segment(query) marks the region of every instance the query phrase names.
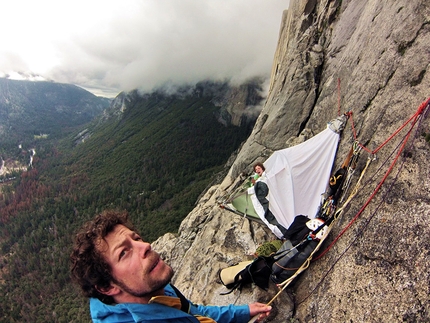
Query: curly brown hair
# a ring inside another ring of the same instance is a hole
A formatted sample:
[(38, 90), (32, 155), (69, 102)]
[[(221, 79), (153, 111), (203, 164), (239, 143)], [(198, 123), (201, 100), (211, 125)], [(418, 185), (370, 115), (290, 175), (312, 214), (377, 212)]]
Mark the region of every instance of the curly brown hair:
[(262, 164), (264, 163), (258, 162), (254, 164), (253, 167), (254, 172), (256, 167), (256, 166), (260, 166), (264, 172), (265, 170), (265, 166)]
[(71, 266), (71, 274), (72, 278), (81, 288), (85, 297), (93, 297), (97, 298), (103, 302), (109, 304), (113, 303), (112, 297), (100, 293), (99, 290), (110, 288), (111, 283), (115, 281), (111, 273), (111, 267), (102, 256), (98, 248), (101, 241), (118, 225), (123, 225), (131, 230), (135, 230), (128, 220), (128, 216), (127, 212), (119, 212), (111, 210), (107, 210), (99, 214), (92, 221), (86, 222), (76, 235), (73, 250), (70, 256)]

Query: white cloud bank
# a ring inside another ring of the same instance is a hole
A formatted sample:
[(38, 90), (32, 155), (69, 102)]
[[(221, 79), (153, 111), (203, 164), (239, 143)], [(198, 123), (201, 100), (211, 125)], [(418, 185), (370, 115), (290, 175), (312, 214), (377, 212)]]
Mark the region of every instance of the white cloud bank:
[(147, 92), (168, 81), (174, 84), (192, 83), (203, 79), (231, 79), (239, 81), (257, 75), (270, 75), (283, 10), (288, 8), (289, 0), (114, 0), (77, 0), (73, 1), (43, 0), (15, 0), (2, 5), (2, 17), (0, 21), (0, 75), (40, 76), (54, 81), (79, 85), (99, 95), (114, 96), (120, 92), (138, 88)]

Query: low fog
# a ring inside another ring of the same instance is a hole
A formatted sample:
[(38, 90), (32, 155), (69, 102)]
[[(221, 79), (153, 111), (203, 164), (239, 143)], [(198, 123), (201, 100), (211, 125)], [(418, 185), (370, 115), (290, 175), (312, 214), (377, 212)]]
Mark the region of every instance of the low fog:
[(136, 89), (148, 91), (165, 84), (175, 85), (192, 84), (201, 80), (228, 80), (239, 83), (253, 76), (269, 77), (283, 11), (288, 8), (288, 1), (270, 0), (180, 0), (86, 1), (23, 1), (17, 0), (4, 5), (0, 22), (3, 31), (8, 30), (2, 37), (2, 46), (0, 50), (0, 76), (18, 79), (42, 79), (79, 85), (98, 95), (113, 97), (121, 91)]

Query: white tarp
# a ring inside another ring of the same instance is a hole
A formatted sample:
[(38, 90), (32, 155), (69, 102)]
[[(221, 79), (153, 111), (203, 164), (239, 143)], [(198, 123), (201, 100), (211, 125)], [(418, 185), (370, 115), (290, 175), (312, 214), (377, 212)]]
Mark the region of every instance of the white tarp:
[(325, 192), (330, 176), (339, 140), (339, 134), (328, 128), (301, 144), (288, 148), (274, 152), (264, 163), (266, 170), (266, 182), (269, 188), (269, 208), (272, 212), (280, 224), (288, 228), (297, 215), (305, 215), (312, 219), (316, 216), (321, 200), (321, 195)]

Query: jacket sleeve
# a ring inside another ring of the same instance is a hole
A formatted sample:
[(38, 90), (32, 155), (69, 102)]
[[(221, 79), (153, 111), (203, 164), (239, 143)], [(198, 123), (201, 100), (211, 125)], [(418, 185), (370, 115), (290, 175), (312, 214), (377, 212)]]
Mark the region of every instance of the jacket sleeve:
[(218, 323), (230, 323), (228, 322), (237, 323), (247, 323), (250, 319), (249, 305), (240, 305), (216, 306), (194, 305), (191, 306), (190, 314), (195, 315), (200, 315), (208, 317), (212, 319)]
[[(191, 305), (189, 310), (189, 314), (194, 315), (199, 315), (203, 316), (208, 317), (214, 320), (218, 323), (247, 323), (250, 319), (250, 313), (248, 305), (243, 305), (235, 306), (237, 305), (220, 306), (200, 305), (194, 304), (188, 300)], [(169, 283), (165, 288), (165, 294), (167, 295), (179, 297), (173, 289)]]

